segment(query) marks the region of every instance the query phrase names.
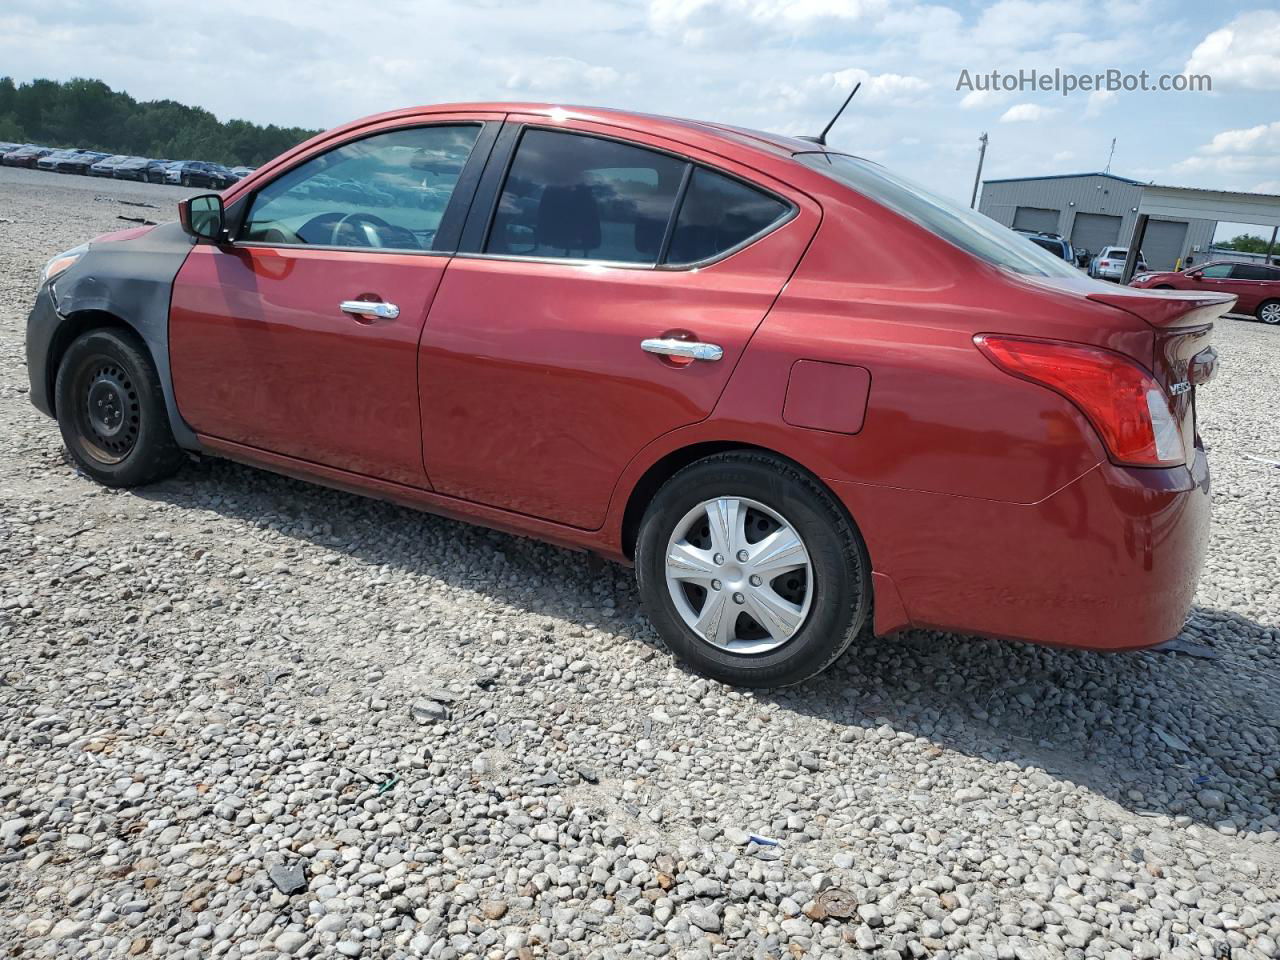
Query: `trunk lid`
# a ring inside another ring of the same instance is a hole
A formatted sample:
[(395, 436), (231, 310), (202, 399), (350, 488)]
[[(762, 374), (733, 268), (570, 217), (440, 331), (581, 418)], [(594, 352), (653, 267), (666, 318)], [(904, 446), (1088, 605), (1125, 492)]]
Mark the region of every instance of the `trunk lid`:
[(1138, 288), (1122, 287), (1118, 289), (1088, 293), (1088, 299), (1122, 310), (1141, 319), (1154, 329), (1153, 350), (1147, 365), (1168, 395), (1173, 410), (1181, 429), (1184, 449), (1189, 463), (1194, 458), (1195, 448), (1200, 445), (1197, 429), (1195, 396), (1197, 387), (1206, 383), (1216, 374), (1218, 358), (1211, 344), (1212, 323), (1230, 310), (1236, 302), (1236, 295), (1187, 291), (1154, 291)]

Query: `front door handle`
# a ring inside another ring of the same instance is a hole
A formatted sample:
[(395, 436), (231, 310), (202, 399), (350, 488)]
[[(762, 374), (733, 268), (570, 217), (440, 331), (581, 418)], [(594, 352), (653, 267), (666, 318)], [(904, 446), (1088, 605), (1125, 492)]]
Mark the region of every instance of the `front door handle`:
[(396, 319), (399, 315), (399, 308), (396, 304), (379, 301), (347, 300), (340, 303), (340, 308), (344, 313), (355, 314), (367, 317), (381, 319)]
[(716, 361), (722, 359), (723, 351), (719, 345), (708, 343), (675, 339), (652, 338), (641, 341), (641, 349), (650, 353), (661, 355), (708, 361)]

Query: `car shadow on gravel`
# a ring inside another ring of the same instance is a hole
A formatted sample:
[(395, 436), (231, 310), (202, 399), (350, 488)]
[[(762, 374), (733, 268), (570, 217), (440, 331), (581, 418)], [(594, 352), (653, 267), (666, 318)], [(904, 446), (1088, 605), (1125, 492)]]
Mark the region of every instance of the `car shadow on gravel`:
[[(828, 672), (798, 687), (752, 694), (762, 702), (831, 725), (830, 742), (836, 743), (844, 727), (890, 727), (996, 764), (1006, 762), (1081, 784), (1139, 815), (1162, 815), (1257, 832), (1280, 828), (1280, 631), (1230, 612), (1196, 607), (1182, 636), (1208, 648), (1213, 658), (1159, 652), (1098, 653), (919, 631), (888, 638), (861, 637)], [(605, 623), (618, 637), (667, 653), (641, 612), (630, 571), (601, 559), (222, 461), (206, 460), (136, 495), (196, 510), (210, 510), (378, 567), (385, 566), (486, 594), (522, 612), (587, 623)], [(446, 547), (437, 554), (422, 549), (431, 541)]]

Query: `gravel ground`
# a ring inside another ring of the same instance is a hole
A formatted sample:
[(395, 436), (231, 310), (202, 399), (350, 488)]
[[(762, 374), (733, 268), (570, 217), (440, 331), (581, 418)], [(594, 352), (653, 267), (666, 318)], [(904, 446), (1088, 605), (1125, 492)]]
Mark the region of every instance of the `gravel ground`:
[[(28, 405), (22, 332), (39, 265), (56, 251), (123, 224), (118, 215), (168, 217), (179, 190), (0, 169), (0, 503), (0, 952), (10, 956), (683, 957), (1280, 957), (1280, 471), (1246, 455), (1280, 458), (1280, 331), (1233, 319), (1219, 324), (1220, 379), (1201, 393), (1201, 416), (1215, 471), (1215, 538), (1185, 639), (1193, 653), (1090, 654), (924, 633), (861, 643), (819, 680), (781, 693), (742, 693), (695, 677), (673, 663), (643, 620), (628, 571), (576, 554), (211, 460), (142, 492), (109, 492), (68, 467), (55, 426)], [(164, 209), (120, 206), (101, 197), (159, 203)]]

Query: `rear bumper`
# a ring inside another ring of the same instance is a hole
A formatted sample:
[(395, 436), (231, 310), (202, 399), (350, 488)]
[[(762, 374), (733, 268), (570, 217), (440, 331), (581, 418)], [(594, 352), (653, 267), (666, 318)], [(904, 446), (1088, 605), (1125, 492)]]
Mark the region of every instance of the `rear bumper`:
[(876, 631), (881, 633), (909, 626), (1104, 650), (1138, 649), (1161, 643), (1179, 633), (1192, 600), (1207, 545), (1210, 516), (1210, 479), (1204, 451), (1198, 448), (1192, 465), (1168, 470), (1128, 469), (1102, 463), (1037, 504), (1017, 504), (832, 482), (863, 531), (876, 573)]

